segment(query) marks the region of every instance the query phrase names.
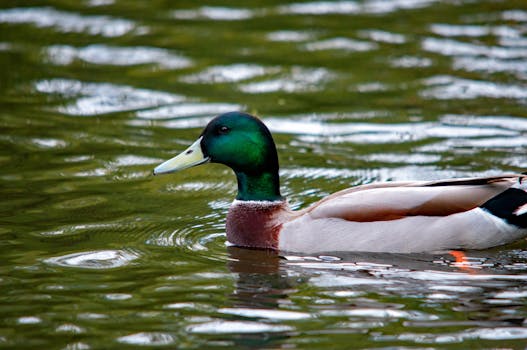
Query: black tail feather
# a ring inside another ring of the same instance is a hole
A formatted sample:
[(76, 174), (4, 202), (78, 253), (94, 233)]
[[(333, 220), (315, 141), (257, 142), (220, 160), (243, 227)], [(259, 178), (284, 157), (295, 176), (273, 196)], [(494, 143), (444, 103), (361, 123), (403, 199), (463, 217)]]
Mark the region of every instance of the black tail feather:
[(521, 189), (515, 188), (510, 188), (489, 200), (480, 207), (487, 210), (494, 215), (503, 219), (509, 223), (522, 228), (527, 228), (527, 212), (522, 214), (518, 212), (519, 208), (527, 204), (527, 193)]

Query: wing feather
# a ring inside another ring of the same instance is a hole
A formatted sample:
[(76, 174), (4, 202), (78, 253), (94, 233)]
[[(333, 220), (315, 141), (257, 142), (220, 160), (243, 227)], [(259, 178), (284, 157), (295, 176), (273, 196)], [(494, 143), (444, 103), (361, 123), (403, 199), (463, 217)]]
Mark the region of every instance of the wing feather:
[(512, 186), (519, 181), (524, 180), (524, 175), (513, 174), (493, 177), (445, 180), (426, 182), (392, 182), (359, 186), (338, 192), (311, 206), (307, 211), (313, 218), (337, 218), (359, 222), (383, 221), (394, 220), (412, 216), (445, 216), (470, 210), (479, 206)]

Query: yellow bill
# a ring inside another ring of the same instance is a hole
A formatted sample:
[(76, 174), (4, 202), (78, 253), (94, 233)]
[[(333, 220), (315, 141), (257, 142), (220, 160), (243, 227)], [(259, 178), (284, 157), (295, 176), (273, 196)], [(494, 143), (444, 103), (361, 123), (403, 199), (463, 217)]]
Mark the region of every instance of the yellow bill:
[(170, 173), (178, 171), (201, 164), (209, 161), (209, 157), (205, 157), (201, 149), (201, 143), (202, 137), (201, 137), (196, 141), (184, 151), (178, 155), (164, 162), (155, 168), (153, 172), (154, 175)]

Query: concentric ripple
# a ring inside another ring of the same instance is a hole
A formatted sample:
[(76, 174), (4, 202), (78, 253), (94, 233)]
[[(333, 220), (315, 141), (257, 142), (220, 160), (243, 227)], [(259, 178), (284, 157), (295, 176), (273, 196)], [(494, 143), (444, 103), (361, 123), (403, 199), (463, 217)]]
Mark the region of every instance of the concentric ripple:
[(49, 258), (44, 260), (45, 263), (65, 267), (72, 267), (90, 269), (108, 269), (122, 267), (128, 265), (133, 261), (139, 258), (138, 254), (132, 251), (122, 250), (101, 250), (97, 251), (90, 251), (74, 253), (56, 257)]

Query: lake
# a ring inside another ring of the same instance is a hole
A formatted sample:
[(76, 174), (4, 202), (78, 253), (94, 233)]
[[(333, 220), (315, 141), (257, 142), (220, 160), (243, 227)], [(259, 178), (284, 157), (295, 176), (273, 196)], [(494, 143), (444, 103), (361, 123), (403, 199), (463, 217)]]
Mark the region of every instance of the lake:
[(42, 1), (3, 0), (0, 6), (0, 193), (1, 197), (0, 252), (0, 349), (117, 349), (168, 348), (191, 349), (524, 349), (527, 344), (527, 241), (483, 251), (468, 251), (464, 260), (447, 252), (434, 254), (379, 254), (326, 252), (312, 256), (226, 247), (224, 218), (237, 190), (233, 172), (222, 165), (210, 164), (167, 176), (152, 176), (153, 167), (190, 146), (213, 115), (237, 109), (258, 115), (272, 130), (280, 156), (282, 192), (296, 210), (349, 186), (379, 181), (425, 180), (527, 171), (527, 3), (522, 0), (494, 1), (377, 0), (309, 1), (126, 1), (122, 0)]

